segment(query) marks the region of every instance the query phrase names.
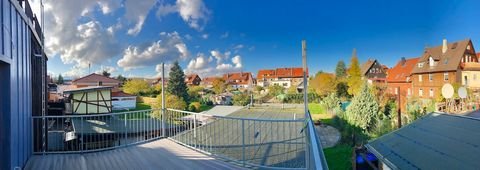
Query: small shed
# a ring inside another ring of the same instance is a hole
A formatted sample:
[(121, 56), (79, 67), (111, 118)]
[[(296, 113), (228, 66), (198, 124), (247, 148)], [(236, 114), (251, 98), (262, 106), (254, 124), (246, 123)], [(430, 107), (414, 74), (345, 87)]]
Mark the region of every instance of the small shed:
[(377, 157), (380, 161), (380, 167), (383, 169), (478, 169), (480, 166), (479, 156), (480, 152), (480, 119), (470, 117), (439, 113), (431, 113), (410, 124), (383, 136), (368, 143), (365, 147)]
[(63, 91), (64, 95), (66, 95), (65, 99), (67, 99), (65, 105), (67, 113), (76, 114), (91, 114), (108, 113), (112, 113), (112, 102), (111, 91), (112, 87), (108, 86), (97, 86), (93, 87), (89, 87), (79, 88)]

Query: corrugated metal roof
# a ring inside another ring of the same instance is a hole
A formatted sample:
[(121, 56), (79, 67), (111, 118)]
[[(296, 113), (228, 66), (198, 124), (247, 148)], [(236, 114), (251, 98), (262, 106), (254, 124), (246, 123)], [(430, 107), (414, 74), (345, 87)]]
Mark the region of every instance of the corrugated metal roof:
[(478, 159), (480, 155), (480, 119), (468, 117), (438, 113), (432, 113), (402, 128), (381, 137), (368, 143), (366, 147), (382, 161), (394, 169), (477, 169), (480, 165)]

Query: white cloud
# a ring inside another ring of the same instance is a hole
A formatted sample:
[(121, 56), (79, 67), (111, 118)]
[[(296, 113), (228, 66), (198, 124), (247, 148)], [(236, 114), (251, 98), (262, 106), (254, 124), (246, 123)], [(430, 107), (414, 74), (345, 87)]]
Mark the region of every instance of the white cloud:
[(176, 5), (165, 4), (161, 4), (157, 11), (156, 15), (160, 18), (169, 14), (177, 12), (186, 23), (191, 27), (197, 30), (203, 30), (204, 26), (208, 19), (210, 14), (210, 12), (207, 8), (202, 0), (177, 0), (175, 4)]
[(147, 18), (148, 14), (150, 11), (154, 6), (156, 2), (155, 0), (140, 0), (142, 1), (134, 0), (126, 0), (125, 3), (125, 7), (126, 11), (125, 14), (125, 18), (131, 22), (135, 23), (134, 27), (129, 29), (128, 29), (127, 33), (130, 35), (136, 35), (140, 32), (143, 27), (146, 18)]
[(86, 75), (87, 73), (87, 69), (78, 67), (76, 66), (72, 67), (69, 71), (62, 73), (61, 73), (63, 77), (66, 77), (73, 78), (73, 79), (81, 77)]
[[(162, 67), (161, 67), (162, 65), (161, 64), (157, 64), (155, 68), (155, 71), (158, 73), (153, 77), (158, 78), (160, 78), (162, 75)], [(171, 67), (172, 69), (173, 64), (166, 64), (164, 65), (165, 73), (165, 77), (168, 77), (170, 72)]]
[(117, 62), (118, 66), (122, 67), (124, 70), (128, 70), (147, 66), (151, 66), (157, 64), (161, 62), (171, 62), (177, 60), (184, 60), (188, 58), (189, 54), (188, 49), (186, 45), (183, 41), (180, 35), (176, 31), (171, 33), (161, 33), (161, 39), (153, 43), (149, 46), (144, 48), (136, 46), (130, 46), (125, 50), (122, 58)]
[(197, 56), (197, 58), (192, 59), (189, 63), (187, 67), (187, 69), (201, 69), (207, 66), (208, 63), (207, 62), (203, 54), (201, 53), (200, 52)]
[(200, 36), (204, 39), (208, 39), (209, 35), (207, 34), (203, 34)]
[(237, 68), (242, 68), (241, 56), (240, 55), (236, 55), (236, 56), (232, 58), (232, 63), (236, 65), (234, 66)]
[(111, 74), (116, 72), (117, 70), (118, 69), (112, 66), (104, 66), (102, 65), (99, 70), (95, 71), (95, 73), (100, 74), (104, 72), (102, 71), (105, 71)]
[(118, 43), (113, 35), (99, 22), (92, 16), (95, 10), (100, 10), (104, 13), (109, 13), (119, 8), (118, 4), (119, 0), (108, 0), (100, 2), (95, 0), (73, 1), (64, 1), (44, 0), (45, 10), (45, 43), (47, 55), (51, 57), (59, 55), (64, 63), (69, 63), (82, 68), (88, 67), (88, 63), (99, 64), (111, 58), (120, 52)]

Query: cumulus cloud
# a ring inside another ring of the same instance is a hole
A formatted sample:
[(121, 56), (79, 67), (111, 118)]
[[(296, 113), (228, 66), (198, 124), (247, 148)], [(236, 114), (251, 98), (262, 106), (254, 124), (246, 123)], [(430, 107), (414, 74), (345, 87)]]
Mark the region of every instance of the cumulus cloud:
[(113, 34), (109, 34), (106, 28), (92, 16), (95, 10), (100, 10), (104, 13), (109, 13), (119, 8), (118, 4), (119, 0), (107, 0), (100, 2), (95, 0), (73, 1), (63, 1), (45, 0), (45, 43), (47, 55), (52, 56), (59, 55), (63, 63), (74, 64), (80, 68), (88, 67), (88, 63), (99, 64), (111, 58), (120, 52), (118, 49), (119, 45), (116, 40)]
[[(241, 56), (239, 55), (234, 56), (231, 60), (226, 60), (225, 55), (216, 50), (212, 50), (212, 55), (207, 58), (204, 54), (200, 53), (198, 54), (196, 58), (190, 60), (189, 65), (188, 63), (187, 69), (185, 69), (186, 74), (191, 74), (193, 73), (198, 74), (202, 77), (209, 76), (217, 76), (230, 72), (236, 72), (241, 71), (242, 67), (242, 63)], [(214, 56), (223, 58), (221, 60), (227, 62), (215, 62)], [(227, 61), (231, 61), (231, 63), (229, 62)]]
[(232, 63), (235, 64), (235, 68), (242, 68), (241, 56), (240, 55), (236, 55), (236, 56), (232, 58)]
[(131, 22), (135, 23), (133, 27), (129, 29), (128, 29), (127, 33), (130, 35), (136, 35), (140, 32), (143, 27), (145, 20), (147, 17), (149, 12), (154, 6), (156, 2), (155, 0), (140, 0), (142, 1), (134, 0), (126, 0), (125, 3), (125, 10), (126, 10), (125, 14), (125, 18)]
[(207, 62), (209, 61), (206, 61), (205, 56), (201, 53), (197, 55), (197, 58), (192, 59), (189, 63), (187, 67), (189, 69), (201, 69), (207, 66)]
[(75, 66), (73, 67), (68, 71), (63, 73), (62, 72), (62, 76), (71, 78), (73, 79), (81, 77), (86, 75), (87, 73), (87, 69), (78, 67), (79, 66)]
[(202, 0), (177, 0), (175, 4), (161, 4), (156, 13), (158, 18), (160, 18), (169, 14), (174, 13), (178, 13), (180, 16), (190, 27), (200, 31), (203, 30), (204, 26), (208, 19), (211, 12), (209, 11)]
[(100, 74), (104, 72), (102, 71), (105, 71), (112, 74), (113, 72), (114, 74), (117, 70), (115, 67), (111, 66), (104, 66), (102, 65), (99, 70), (95, 71), (95, 73)]
[[(157, 64), (155, 68), (155, 71), (158, 73), (154, 76), (152, 77), (156, 78), (160, 78), (162, 75), (162, 67), (161, 67), (162, 65), (161, 64)], [(169, 76), (170, 70), (173, 66), (173, 64), (164, 64), (165, 73), (165, 77), (168, 77)]]
[(124, 70), (128, 70), (141, 67), (150, 66), (163, 62), (171, 62), (177, 60), (184, 60), (188, 58), (189, 54), (188, 49), (186, 45), (183, 41), (180, 35), (176, 31), (171, 33), (160, 33), (161, 39), (153, 43), (147, 47), (134, 46), (130, 46), (125, 50), (122, 58), (117, 62), (118, 66), (122, 67)]
[(227, 52), (222, 53), (218, 50), (212, 50), (211, 52), (210, 50), (211, 56), (215, 57), (215, 58), (217, 61), (217, 63), (221, 63), (224, 59), (228, 59), (231, 54), (231, 52), (229, 51), (225, 51)]

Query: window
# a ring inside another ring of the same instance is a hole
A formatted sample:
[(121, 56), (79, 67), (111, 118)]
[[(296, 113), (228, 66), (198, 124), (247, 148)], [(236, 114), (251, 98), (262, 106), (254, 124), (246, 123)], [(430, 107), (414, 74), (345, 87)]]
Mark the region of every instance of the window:
[(288, 83), (283, 83), (283, 86), (286, 86), (284, 87), (288, 86)]
[(433, 89), (430, 89), (429, 96), (432, 97), (434, 96), (434, 92)]
[(433, 67), (434, 65), (434, 61), (433, 57), (430, 56), (429, 59), (429, 63), (430, 67)]
[(417, 66), (420, 68), (422, 68), (424, 63), (422, 61), (420, 64), (419, 62)]
[(430, 82), (433, 81), (433, 76), (430, 72), (429, 76), (429, 80)]
[(103, 84), (102, 80), (101, 82), (100, 80), (98, 83), (98, 86), (102, 86)]
[(449, 76), (447, 71), (446, 73), (445, 71), (444, 76), (444, 81), (450, 80), (449, 79), (449, 77), (447, 76)]
[(398, 88), (395, 88), (395, 95), (398, 95)]
[(420, 97), (423, 96), (423, 89), (419, 89), (419, 95)]
[(418, 75), (418, 79), (420, 79), (417, 81), (422, 82), (423, 76), (422, 75)]

